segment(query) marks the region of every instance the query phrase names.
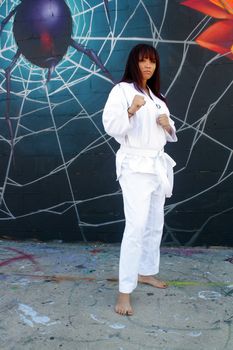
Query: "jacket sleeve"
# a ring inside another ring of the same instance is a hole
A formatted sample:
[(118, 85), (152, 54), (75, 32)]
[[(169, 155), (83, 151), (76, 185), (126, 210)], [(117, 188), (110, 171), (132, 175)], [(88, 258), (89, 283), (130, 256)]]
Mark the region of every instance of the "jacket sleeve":
[(103, 115), (102, 117), (104, 128), (107, 134), (115, 138), (120, 138), (125, 136), (130, 128), (132, 127), (132, 123), (130, 121), (127, 110), (128, 106), (125, 94), (122, 87), (118, 84), (114, 86), (109, 95), (103, 111)]
[(166, 140), (169, 142), (176, 142), (178, 140), (176, 134), (176, 130), (175, 125), (173, 120), (169, 117), (169, 123), (172, 129), (172, 134), (169, 134), (165, 129)]

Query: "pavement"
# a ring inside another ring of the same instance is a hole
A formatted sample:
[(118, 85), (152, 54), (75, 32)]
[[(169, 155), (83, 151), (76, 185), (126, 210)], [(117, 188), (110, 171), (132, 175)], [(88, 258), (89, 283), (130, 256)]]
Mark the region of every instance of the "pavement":
[(46, 349), (79, 350), (210, 350), (233, 350), (233, 249), (218, 247), (206, 248), (162, 247), (160, 277), (169, 283), (169, 287), (163, 290), (146, 285), (139, 284), (132, 296), (134, 316), (120, 316), (113, 311), (118, 289), (117, 277), (118, 273), (119, 244), (85, 243), (65, 243), (58, 241), (49, 242), (0, 240), (0, 350), (42, 350)]

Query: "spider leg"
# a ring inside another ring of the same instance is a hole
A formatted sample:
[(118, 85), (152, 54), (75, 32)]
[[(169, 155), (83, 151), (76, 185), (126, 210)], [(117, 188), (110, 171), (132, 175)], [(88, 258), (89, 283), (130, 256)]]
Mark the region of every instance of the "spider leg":
[(111, 81), (114, 81), (110, 73), (105, 67), (96, 53), (92, 50), (87, 48), (71, 39), (71, 43), (70, 45), (76, 49), (78, 51), (83, 53), (89, 57), (105, 74), (106, 75), (110, 78)]
[(15, 13), (19, 5), (15, 7), (8, 15), (0, 24), (0, 36), (1, 34), (1, 33), (5, 26), (9, 21), (11, 18)]
[(46, 81), (48, 84), (49, 80), (50, 82), (51, 76), (55, 68), (55, 66), (51, 66), (53, 67), (48, 68), (48, 73)]
[(12, 124), (10, 118), (10, 75), (12, 70), (21, 54), (21, 51), (18, 49), (15, 55), (12, 60), (11, 64), (5, 69), (6, 85), (6, 91), (7, 95), (6, 102), (6, 113), (5, 117), (10, 133), (11, 143), (13, 147), (13, 131)]

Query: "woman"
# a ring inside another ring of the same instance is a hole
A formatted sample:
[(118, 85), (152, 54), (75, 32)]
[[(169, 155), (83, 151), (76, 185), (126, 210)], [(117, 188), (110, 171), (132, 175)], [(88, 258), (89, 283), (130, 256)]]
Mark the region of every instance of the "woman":
[(167, 284), (154, 277), (159, 271), (160, 247), (164, 222), (164, 207), (165, 197), (172, 196), (173, 178), (173, 168), (175, 163), (163, 150), (167, 141), (173, 142), (177, 141), (174, 124), (169, 116), (169, 112), (164, 99), (160, 92), (159, 56), (157, 52), (151, 45), (139, 44), (131, 50), (126, 64), (125, 71), (120, 83), (113, 87), (110, 93), (103, 112), (103, 124), (106, 132), (115, 139), (121, 145), (116, 156), (116, 170), (123, 196), (125, 220), (125, 228), (121, 245), (119, 269), (119, 293), (115, 311), (122, 315), (132, 315), (133, 311), (130, 299), (130, 295), (137, 286), (137, 282), (146, 283), (159, 288), (166, 288)]

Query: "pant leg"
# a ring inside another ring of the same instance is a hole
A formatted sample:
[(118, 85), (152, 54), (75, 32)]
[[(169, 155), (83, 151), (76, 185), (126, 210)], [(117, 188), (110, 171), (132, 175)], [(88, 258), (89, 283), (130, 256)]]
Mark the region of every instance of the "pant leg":
[(144, 234), (149, 213), (151, 197), (153, 190), (153, 182), (154, 174), (148, 174), (134, 173), (127, 168), (122, 170), (122, 173), (119, 180), (122, 190), (124, 205), (125, 220), (126, 222), (121, 246), (119, 270), (119, 290), (123, 293), (131, 293), (136, 288), (138, 279), (139, 266), (142, 250), (142, 239)]
[(160, 246), (163, 232), (164, 220), (164, 208), (165, 196), (164, 189), (157, 183), (155, 183), (155, 189), (151, 197), (151, 202), (149, 214), (145, 232), (144, 233), (142, 241), (142, 252), (139, 267), (139, 274), (144, 275), (154, 275), (159, 272), (160, 256)]

